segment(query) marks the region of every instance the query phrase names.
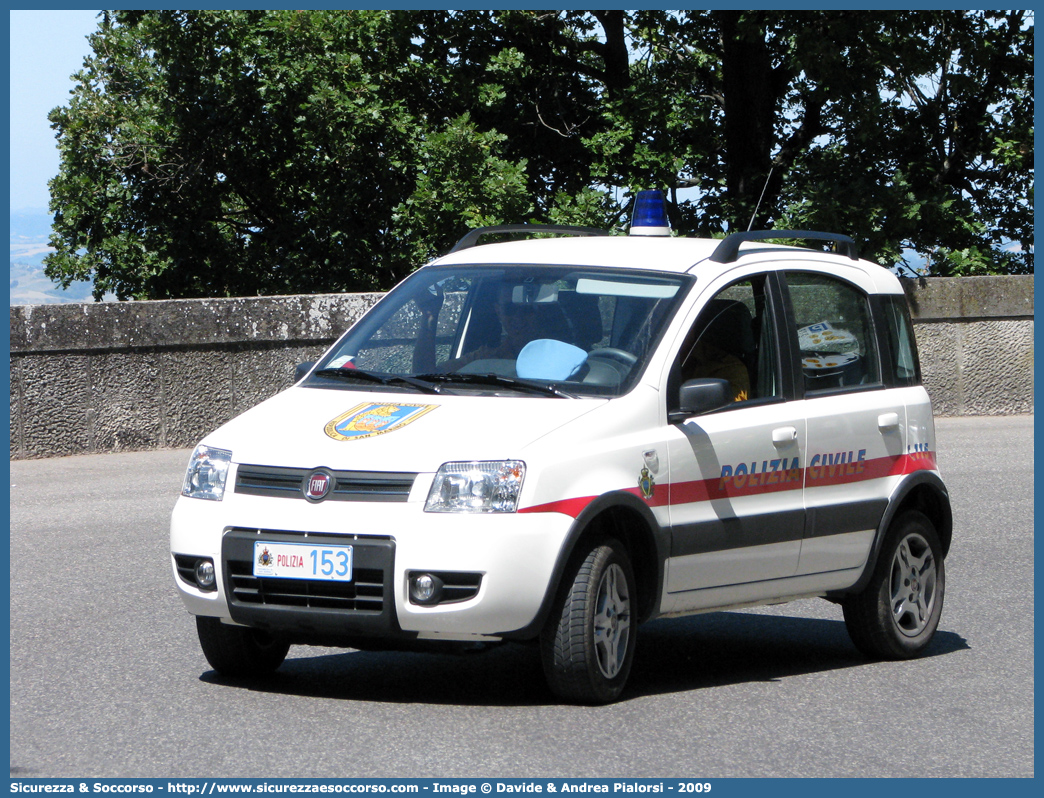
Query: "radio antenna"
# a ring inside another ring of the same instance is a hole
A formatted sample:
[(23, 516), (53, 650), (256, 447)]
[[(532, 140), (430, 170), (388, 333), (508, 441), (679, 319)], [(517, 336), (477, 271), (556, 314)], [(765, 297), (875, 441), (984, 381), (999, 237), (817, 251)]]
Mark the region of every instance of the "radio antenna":
[(752, 227), (758, 211), (772, 173), (774, 169), (774, 165), (771, 166), (757, 204), (750, 220), (747, 230), (749, 232)]

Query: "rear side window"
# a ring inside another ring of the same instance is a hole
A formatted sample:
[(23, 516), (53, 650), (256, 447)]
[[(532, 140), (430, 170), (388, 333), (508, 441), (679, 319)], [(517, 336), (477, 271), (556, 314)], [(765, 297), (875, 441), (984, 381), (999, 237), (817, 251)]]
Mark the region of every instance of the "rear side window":
[(898, 386), (907, 386), (920, 384), (921, 379), (918, 356), (911, 318), (905, 297), (896, 295), (885, 295), (881, 297), (884, 314), (889, 352), (885, 360), (885, 368), (890, 370), (890, 384)]
[(851, 284), (826, 275), (790, 271), (786, 277), (796, 328), (805, 392), (848, 390), (881, 383), (879, 359), (867, 295)]

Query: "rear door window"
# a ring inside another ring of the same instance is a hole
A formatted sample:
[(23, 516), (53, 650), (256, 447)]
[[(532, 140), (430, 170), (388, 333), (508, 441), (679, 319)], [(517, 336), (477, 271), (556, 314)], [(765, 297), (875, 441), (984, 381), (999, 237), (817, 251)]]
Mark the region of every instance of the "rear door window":
[(822, 392), (851, 390), (881, 384), (880, 362), (867, 295), (855, 286), (831, 276), (816, 273), (786, 272), (786, 277), (795, 327), (802, 375), (806, 394)]

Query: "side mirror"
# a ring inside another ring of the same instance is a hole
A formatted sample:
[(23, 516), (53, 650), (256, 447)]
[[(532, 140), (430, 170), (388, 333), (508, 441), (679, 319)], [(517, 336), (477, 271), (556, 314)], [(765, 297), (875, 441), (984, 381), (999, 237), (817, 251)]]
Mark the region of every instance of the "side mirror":
[(296, 365), (294, 383), (298, 382), (306, 376), (315, 364), (315, 361), (311, 361), (307, 362), (303, 362)]
[(710, 412), (729, 405), (732, 401), (732, 390), (728, 381), (723, 379), (702, 378), (689, 380), (682, 384), (679, 389), (676, 409), (669, 412), (668, 421), (673, 424), (682, 423), (688, 418)]

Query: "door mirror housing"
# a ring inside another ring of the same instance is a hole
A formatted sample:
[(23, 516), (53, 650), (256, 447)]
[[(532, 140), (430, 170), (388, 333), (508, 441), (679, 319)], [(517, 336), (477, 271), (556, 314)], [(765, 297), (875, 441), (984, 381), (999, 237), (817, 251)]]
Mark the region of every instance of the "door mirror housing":
[(673, 424), (681, 423), (691, 417), (708, 413), (726, 406), (732, 403), (732, 388), (726, 379), (701, 378), (686, 381), (679, 387), (676, 409), (669, 412), (669, 422)]

